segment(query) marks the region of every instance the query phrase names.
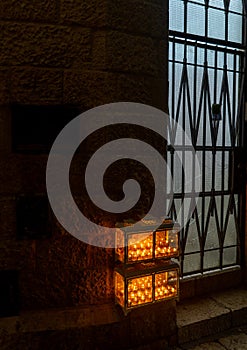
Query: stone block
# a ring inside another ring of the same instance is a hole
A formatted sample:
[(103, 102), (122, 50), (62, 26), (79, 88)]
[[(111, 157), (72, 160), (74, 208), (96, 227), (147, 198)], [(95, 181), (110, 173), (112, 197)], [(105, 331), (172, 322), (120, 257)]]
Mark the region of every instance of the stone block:
[[(167, 350), (171, 349), (168, 344), (167, 340), (166, 339), (162, 339), (154, 342), (151, 342), (148, 344), (136, 347), (131, 349), (132, 350), (158, 350), (162, 349), (163, 350)], [(173, 349), (171, 350), (175, 350), (177, 349)]]
[(219, 339), (220, 344), (222, 344), (223, 348), (229, 350), (246, 350), (247, 348), (247, 336), (245, 333), (241, 333), (239, 334), (235, 334), (228, 336)]
[(62, 22), (70, 24), (80, 24), (87, 27), (95, 27), (93, 28), (101, 27), (106, 25), (106, 21), (107, 1), (105, 0), (101, 1), (100, 3), (96, 0), (87, 1), (73, 0), (60, 0), (60, 17)]
[(92, 270), (86, 269), (80, 273), (76, 272), (73, 274), (75, 279), (71, 280), (72, 296), (74, 304), (82, 304), (86, 303), (91, 304), (99, 304), (110, 299), (107, 296), (107, 289), (111, 287), (107, 285), (108, 278), (106, 269), (96, 270), (97, 269)]
[(106, 32), (101, 30), (102, 31), (98, 31), (94, 32), (92, 42), (92, 63), (95, 70), (103, 70), (107, 68), (107, 59), (106, 61), (107, 55), (106, 49), (107, 47), (107, 37)]
[(91, 60), (91, 45), (90, 30), (85, 28), (37, 24), (12, 23), (0, 22), (0, 36), (1, 40), (0, 57), (0, 64), (8, 66), (17, 65), (48, 67), (66, 68), (75, 67)]
[(130, 321), (130, 331), (131, 345), (132, 347), (140, 345), (144, 345), (150, 342), (154, 342), (156, 340), (169, 337), (176, 334), (176, 318), (175, 301), (167, 301), (149, 305), (147, 305), (140, 308), (133, 309), (128, 316)]
[(195, 281), (194, 279), (190, 280), (183, 279), (180, 283), (180, 300), (187, 299), (195, 296)]
[(111, 100), (114, 102), (134, 102), (147, 104), (163, 110), (167, 109), (165, 94), (164, 83), (157, 79), (141, 75), (118, 73), (110, 73), (108, 77), (108, 87), (111, 88)]
[(110, 324), (100, 325), (93, 327), (93, 331), (95, 346), (95, 348), (99, 350), (110, 349), (114, 350), (117, 349), (129, 349), (130, 337), (129, 323), (127, 318), (121, 320), (121, 322), (115, 323)]
[(62, 91), (63, 75), (62, 71), (58, 70), (51, 70), (36, 68), (17, 68), (11, 70), (10, 77), (10, 95), (11, 101), (15, 103), (26, 104), (49, 104), (53, 103), (60, 104), (62, 101)]
[(10, 194), (25, 193), (37, 193), (41, 194), (46, 192), (45, 179), (45, 172), (46, 166), (47, 156), (36, 156), (32, 155), (28, 156), (17, 155), (11, 154), (12, 155), (2, 156), (0, 162), (0, 167), (2, 170), (0, 173), (0, 193), (2, 194), (6, 193)]
[(15, 198), (16, 197), (12, 196), (5, 197), (7, 196), (1, 196), (0, 199), (0, 208), (1, 206), (0, 215), (0, 233), (1, 241), (4, 240), (15, 239), (16, 237), (16, 205)]
[[(0, 107), (0, 153), (3, 154), (9, 154), (11, 151), (12, 140), (11, 127), (11, 112), (9, 106), (5, 105), (1, 106)], [(0, 100), (2, 95), (0, 90)]]
[(17, 234), (18, 239), (29, 239), (31, 240), (45, 238), (50, 236), (51, 234), (50, 215), (48, 203), (48, 198), (45, 196), (36, 196), (32, 195), (27, 196), (25, 195), (23, 196), (18, 196), (16, 203)]
[(209, 298), (196, 299), (185, 301), (178, 305), (177, 310), (178, 339), (180, 344), (193, 341), (225, 330), (231, 328), (231, 314), (229, 310), (215, 301)]
[(64, 92), (63, 99), (65, 103), (72, 104), (78, 104), (86, 107), (87, 108), (92, 108), (107, 103), (112, 102), (110, 97), (111, 87), (107, 82), (107, 72), (79, 71), (66, 70), (64, 73)]
[(145, 76), (158, 76), (158, 51), (157, 47), (156, 42), (149, 37), (137, 36), (132, 35), (115, 31), (109, 31), (107, 34), (107, 69), (113, 71), (141, 74)]
[(241, 284), (242, 278), (242, 271), (238, 268), (228, 272), (218, 273), (202, 277), (196, 278), (195, 283), (195, 295), (204, 295), (206, 294), (224, 290), (235, 287)]
[(56, 22), (58, 19), (58, 9), (56, 1), (50, 0), (35, 0), (31, 1), (27, 0), (24, 0), (20, 2), (16, 0), (2, 0), (0, 3), (0, 19), (17, 20), (41, 21), (52, 22)]
[(193, 350), (210, 350), (208, 349), (213, 350), (223, 350), (226, 348), (224, 347), (218, 343), (214, 342), (206, 342), (208, 343), (204, 343), (196, 346), (190, 349)]
[(37, 350), (46, 349), (69, 350), (73, 349), (88, 350), (93, 350), (91, 331), (90, 329), (71, 329), (73, 330), (59, 331), (55, 331), (49, 330), (44, 332), (26, 333), (19, 333), (8, 335), (4, 335), (0, 342), (1, 349), (6, 350), (30, 350), (28, 349)]
[[(0, 105), (4, 105), (9, 103), (10, 96), (9, 95), (9, 70), (5, 68), (1, 67), (0, 72)], [(0, 11), (1, 13), (1, 9)]]
[(232, 326), (235, 327), (242, 325), (246, 323), (247, 323), (247, 290), (243, 289), (238, 289), (234, 290), (235, 289), (216, 294), (212, 295), (212, 298), (220, 304), (231, 310), (232, 314)]
[(129, 2), (122, 0), (117, 0), (112, 2), (108, 10), (108, 24), (111, 28), (130, 33), (146, 35), (147, 36), (162, 38), (165, 36), (167, 23), (165, 20), (166, 15), (165, 12), (164, 3), (159, 2), (144, 2), (140, 0), (136, 0)]
[[(168, 80), (168, 59), (169, 55), (168, 50), (168, 44), (167, 42), (168, 38), (167, 36), (167, 40), (162, 40), (159, 42), (158, 57), (158, 62), (159, 76), (166, 80)], [(165, 85), (168, 86), (168, 84)]]
[(33, 269), (35, 264), (34, 257), (34, 250), (35, 248), (30, 241), (29, 243), (8, 239), (10, 240), (5, 240), (1, 241), (0, 246), (0, 270), (19, 270), (28, 268), (29, 269)]

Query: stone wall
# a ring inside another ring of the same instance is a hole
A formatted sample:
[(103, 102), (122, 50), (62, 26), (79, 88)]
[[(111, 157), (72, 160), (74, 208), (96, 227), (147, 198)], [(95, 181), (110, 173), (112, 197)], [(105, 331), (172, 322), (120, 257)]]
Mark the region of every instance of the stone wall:
[[(18, 231), (20, 226), (18, 222), (17, 204), (19, 200), (28, 197), (27, 210), (36, 207), (37, 198), (46, 197), (45, 174), (47, 152), (15, 152), (12, 146), (12, 108), (14, 104), (18, 115), (18, 105), (53, 106), (73, 106), (82, 111), (106, 103), (122, 101), (131, 101), (145, 103), (167, 111), (167, 0), (135, 0), (128, 2), (121, 0), (86, 0), (42, 0), (28, 1), (2, 0), (0, 4), (0, 33), (1, 38), (0, 57), (0, 199), (1, 206), (0, 217), (0, 270), (17, 270), (19, 274), (20, 310), (92, 304), (113, 301), (113, 250), (97, 248), (80, 242), (67, 233), (56, 221), (51, 211), (37, 205), (38, 213), (32, 212), (35, 218), (29, 227), (37, 226), (39, 214), (49, 220), (48, 232), (41, 232), (39, 227), (39, 237), (23, 237)], [(49, 134), (49, 123), (46, 130)]]

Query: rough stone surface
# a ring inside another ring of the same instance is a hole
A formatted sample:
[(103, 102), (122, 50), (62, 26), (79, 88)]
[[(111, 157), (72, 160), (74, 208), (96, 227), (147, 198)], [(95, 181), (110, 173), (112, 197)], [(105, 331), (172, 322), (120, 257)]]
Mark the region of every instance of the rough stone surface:
[[(176, 334), (176, 325), (175, 302), (173, 301), (168, 301), (165, 303), (157, 303), (153, 305), (148, 305), (142, 308), (135, 309), (129, 314), (130, 320), (130, 333), (131, 343), (134, 345), (146, 344), (153, 341), (151, 339), (167, 338), (172, 335)], [(169, 324), (169, 327), (164, 326)]]
[[(133, 350), (165, 350), (171, 350), (171, 349), (168, 344), (168, 343), (164, 338), (163, 340), (159, 340), (146, 345), (143, 345), (136, 348), (137, 347), (130, 349)], [(175, 350), (174, 348), (173, 350)]]
[(200, 339), (196, 341), (180, 345), (179, 348), (170, 348), (173, 350), (177, 350), (181, 349), (186, 350), (209, 350), (213, 349), (218, 350), (239, 350), (246, 349), (247, 343), (247, 326), (241, 326), (241, 328), (232, 328), (218, 334), (214, 334), (208, 337)]
[(9, 83), (8, 85), (9, 71), (5, 68), (1, 67), (0, 70), (0, 105), (3, 105), (9, 103)]
[(219, 304), (213, 300), (209, 298), (205, 298), (196, 300), (185, 302), (179, 305), (177, 309), (177, 315), (178, 333), (179, 343), (184, 343), (198, 339), (224, 330), (230, 328), (231, 324), (231, 318), (229, 310)]
[(107, 1), (105, 0), (101, 1), (100, 3), (96, 0), (87, 1), (73, 0), (60, 0), (60, 17), (62, 22), (72, 24), (81, 24), (84, 26), (94, 27), (95, 28), (105, 26), (107, 22), (106, 18), (107, 6)]
[(47, 156), (41, 156), (37, 157), (34, 155), (30, 155), (27, 157), (20, 155), (9, 154), (6, 156), (2, 156), (0, 162), (0, 167), (2, 171), (0, 173), (0, 194), (11, 194), (9, 195), (25, 193), (27, 194), (44, 193), (46, 192), (45, 181), (45, 171)]
[(190, 349), (193, 350), (210, 350), (208, 349), (213, 350), (225, 350), (225, 348), (221, 345), (217, 343), (213, 342), (207, 342), (209, 343), (204, 343)]
[(246, 350), (247, 348), (247, 335), (244, 333), (240, 333), (242, 334), (235, 334), (224, 338), (220, 338), (219, 341), (227, 350)]
[[(112, 2), (108, 9), (108, 23), (110, 27), (119, 30), (136, 34), (140, 34), (148, 36), (161, 38), (165, 36), (166, 28), (166, 12), (162, 3), (144, 2), (140, 0), (136, 0), (129, 2), (129, 3), (123, 0), (117, 0)], [(152, 13), (152, 16), (149, 14)]]
[(41, 104), (46, 105), (54, 103), (58, 104), (62, 102), (63, 90), (63, 72), (60, 70), (52, 70), (36, 68), (16, 68), (11, 71), (10, 76), (10, 98), (12, 102), (23, 104)]
[[(9, 197), (0, 196), (0, 204), (1, 208), (0, 213), (0, 239), (1, 241), (5, 240), (14, 239), (16, 238), (16, 227), (15, 206), (15, 197), (7, 196)], [(6, 218), (10, 218), (7, 221)]]
[(58, 9), (57, 2), (52, 0), (35, 0), (31, 1), (27, 0), (20, 1), (16, 0), (2, 0), (0, 3), (0, 19), (18, 20), (43, 21), (50, 22), (54, 22), (58, 20)]
[(90, 52), (91, 48), (90, 39), (90, 30), (85, 28), (74, 28), (62, 26), (31, 24), (25, 24), (0, 22), (0, 37), (1, 41), (0, 56), (0, 65), (12, 66), (15, 65), (23, 65), (49, 67), (70, 67), (80, 65), (91, 60)]
[[(12, 146), (11, 127), (11, 112), (9, 106), (5, 104), (6, 105), (0, 105), (0, 152), (1, 156), (9, 154), (11, 151)], [(0, 100), (1, 98), (1, 92), (0, 94)], [(6, 80), (7, 82), (7, 77)], [(9, 96), (8, 99), (9, 101)]]
[(65, 103), (78, 104), (85, 106), (89, 108), (95, 107), (101, 104), (112, 102), (110, 97), (109, 97), (112, 87), (108, 85), (107, 80), (107, 72), (80, 71), (73, 71), (69, 70), (64, 72), (64, 94), (63, 99)]
[(158, 74), (158, 48), (155, 41), (148, 37), (138, 37), (136, 36), (114, 31), (107, 32), (107, 69), (112, 71), (129, 72), (142, 74), (146, 75), (157, 76)]
[(235, 327), (247, 322), (247, 290), (243, 289), (239, 289), (237, 290), (230, 290), (223, 293), (217, 294), (212, 296), (214, 300), (215, 300), (220, 304), (224, 305), (227, 308), (231, 310), (232, 314), (232, 325)]

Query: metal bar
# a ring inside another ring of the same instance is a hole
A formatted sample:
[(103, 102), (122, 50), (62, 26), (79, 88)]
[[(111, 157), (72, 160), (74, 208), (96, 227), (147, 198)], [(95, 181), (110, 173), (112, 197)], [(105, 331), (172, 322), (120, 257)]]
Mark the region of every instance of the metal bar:
[[(182, 66), (183, 62), (184, 61), (175, 60), (174, 63), (181, 64)], [(194, 63), (191, 63), (187, 62), (187, 66), (195, 66)], [(216, 70), (220, 71), (224, 71), (224, 68), (217, 67), (219, 68)], [(212, 69), (212, 70), (216, 68), (213, 66), (208, 66), (208, 69)], [(197, 64), (196, 67), (204, 67), (204, 65)], [(234, 70), (230, 69), (228, 69), (228, 72), (232, 72), (234, 73)], [(243, 73), (240, 71), (236, 71), (235, 73)], [(169, 62), (174, 62), (170, 60), (169, 60)]]
[[(195, 5), (201, 6), (205, 6), (205, 4), (199, 3), (195, 1), (191, 0), (187, 0), (188, 3), (197, 4)], [(207, 4), (208, 9), (209, 8), (215, 9), (219, 10), (224, 11), (224, 10), (218, 7), (211, 5), (211, 1), (208, 6)], [(232, 10), (228, 10), (229, 13), (231, 13), (239, 15), (241, 15), (237, 12)], [(245, 14), (242, 14), (242, 16), (245, 16)], [(233, 1), (235, 0), (230, 0)]]
[[(202, 167), (205, 169), (207, 152), (212, 152), (211, 191), (206, 188), (205, 170), (202, 174), (202, 191), (196, 195), (202, 199), (202, 212), (198, 213), (197, 206), (193, 214), (196, 224), (200, 246), (200, 250), (194, 253), (200, 253), (200, 272), (211, 271), (224, 268), (223, 260), (224, 242), (231, 210), (233, 210), (235, 221), (239, 222), (240, 215), (237, 211), (236, 204), (234, 200), (233, 188), (229, 185), (231, 181), (225, 187), (225, 173), (226, 157), (230, 157), (236, 146), (236, 139), (240, 145), (243, 141), (241, 133), (243, 129), (242, 122), (244, 86), (242, 81), (240, 97), (240, 105), (236, 114), (237, 102), (237, 75), (243, 76), (243, 66), (238, 67), (237, 62), (238, 56), (242, 61), (246, 59), (246, 47), (242, 44), (229, 41), (228, 13), (235, 11), (230, 11), (226, 2), (224, 11), (225, 15), (225, 40), (217, 39), (208, 37), (208, 8), (216, 8), (207, 2), (200, 4), (190, 0), (184, 0), (184, 32), (169, 31), (169, 39), (173, 54), (169, 61), (172, 68), (172, 91), (171, 100), (172, 108), (171, 115), (177, 122), (181, 119), (183, 128), (188, 124), (191, 134), (192, 143), (196, 152), (202, 151)], [(218, 266), (208, 269), (204, 268), (204, 252), (213, 251), (205, 248), (208, 227), (210, 220), (210, 215), (214, 215), (220, 244), (220, 248), (214, 249), (220, 251), (220, 260)], [(205, 37), (188, 33), (187, 22), (187, 7), (188, 3), (194, 3), (200, 6), (205, 6)], [(217, 104), (218, 97), (223, 107), (223, 119), (221, 123), (212, 121), (209, 77), (210, 69), (214, 69), (213, 101)], [(173, 216), (177, 216), (175, 203), (176, 199), (182, 203), (187, 197), (192, 199), (195, 194), (195, 182), (192, 186), (190, 193), (185, 193), (185, 179), (183, 170), (181, 174), (182, 188), (180, 193), (167, 194), (172, 199), (171, 211)], [(167, 146), (167, 151), (171, 153), (170, 161), (173, 175), (175, 171), (174, 158), (176, 152), (182, 152), (182, 162), (184, 163), (186, 152), (192, 151), (192, 146), (186, 146), (183, 138), (181, 144), (171, 147)], [(183, 270), (184, 266), (184, 257), (192, 254), (185, 252), (189, 229), (188, 223), (182, 232), (182, 274), (186, 275)], [(216, 190), (216, 156), (219, 151), (222, 155), (221, 164), (221, 188)], [(184, 48), (184, 61), (175, 57), (176, 44), (182, 44)], [(188, 66), (193, 66), (193, 102), (190, 93), (190, 83), (187, 70)], [(175, 92), (176, 76), (176, 67), (183, 66), (179, 88)], [(208, 50), (213, 50), (215, 56), (214, 65), (209, 67), (207, 60)], [(198, 70), (200, 66), (204, 68), (202, 83), (198, 95)], [(194, 57), (191, 62), (187, 62), (187, 47), (194, 47)], [(204, 64), (198, 64), (198, 48), (202, 48), (204, 52)], [(220, 96), (218, 96), (218, 86), (219, 80), (218, 75), (221, 70), (223, 74)], [(233, 55), (234, 60), (232, 69), (227, 68), (228, 55)], [(220, 51), (224, 53), (224, 67), (218, 67)], [(231, 139), (230, 146), (226, 141), (226, 127), (228, 123)], [(212, 140), (212, 145), (207, 144), (208, 140), (208, 122), (210, 126)], [(231, 89), (228, 83), (228, 73), (232, 74), (233, 79)], [(195, 157), (192, 159), (192, 178), (195, 173)], [(230, 196), (228, 207), (224, 209), (226, 194)], [(219, 125), (222, 129), (221, 140), (217, 143)], [(199, 132), (202, 127), (202, 144), (198, 145)], [(207, 212), (205, 202), (206, 198), (210, 198), (209, 210)], [(216, 205), (216, 198), (220, 198), (220, 207), (219, 213)], [(171, 141), (175, 140), (176, 130), (174, 126)], [(240, 240), (237, 245), (229, 246), (240, 248)], [(242, 16), (244, 20), (246, 29), (246, 17)], [(186, 218), (182, 212), (182, 221)], [(239, 239), (239, 228), (237, 233)], [(247, 9), (247, 0), (245, 4)], [(189, 207), (192, 208), (192, 202)]]
[[(233, 48), (230, 46), (225, 47), (225, 41), (223, 46), (221, 46), (218, 44), (214, 44), (212, 45), (209, 43), (201, 40), (201, 41), (196, 40), (192, 39), (186, 38), (187, 44), (189, 46), (197, 46), (200, 48), (205, 48), (209, 50), (215, 50), (216, 45), (217, 46), (217, 50), (221, 52), (233, 53), (234, 55), (234, 52), (237, 52), (237, 55), (245, 55), (245, 46), (243, 45), (242, 49), (237, 48)], [(169, 40), (170, 42), (174, 42), (182, 44), (184, 44), (185, 39), (180, 36), (175, 36), (171, 34), (169, 36)], [(200, 37), (201, 39), (203, 38), (201, 37)], [(238, 49), (238, 51), (235, 50)]]
[[(219, 46), (228, 47), (245, 50), (245, 46), (242, 44), (236, 43), (236, 42), (221, 40), (222, 39), (209, 38), (208, 36), (207, 41), (209, 43), (214, 44)], [(181, 38), (193, 40), (198, 42), (204, 42), (205, 38), (204, 38), (201, 36), (193, 34), (186, 33), (170, 30), (169, 33), (169, 35), (173, 36), (177, 36)]]
[[(193, 198), (194, 194), (194, 192), (186, 192), (186, 193), (182, 195), (181, 193), (168, 193), (167, 196), (168, 198), (181, 199), (183, 195), (184, 198)], [(219, 190), (214, 192), (214, 197), (218, 197), (222, 195), (226, 196), (227, 195), (231, 195), (231, 191), (229, 190), (221, 191)], [(202, 196), (208, 197), (212, 197), (212, 191), (207, 191), (203, 192), (197, 193), (197, 197), (204, 197)]]
[(215, 146), (217, 147), (207, 145), (204, 147), (201, 145), (196, 145), (194, 148), (193, 145), (177, 145), (173, 146), (169, 145), (167, 147), (167, 151), (171, 153), (175, 151), (182, 151), (182, 150), (190, 152), (195, 151), (193, 150), (199, 151), (203, 151), (204, 149), (207, 151), (213, 151), (214, 149), (217, 151), (231, 151), (235, 149), (235, 147), (229, 146), (225, 146), (224, 148), (221, 146)]

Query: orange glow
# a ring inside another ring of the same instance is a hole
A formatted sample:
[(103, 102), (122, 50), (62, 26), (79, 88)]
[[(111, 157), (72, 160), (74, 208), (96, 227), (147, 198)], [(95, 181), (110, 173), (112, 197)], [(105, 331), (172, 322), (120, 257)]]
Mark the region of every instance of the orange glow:
[(176, 279), (173, 278), (171, 283), (171, 276), (169, 272), (163, 272), (165, 273), (160, 273), (155, 275), (155, 300), (157, 300), (164, 299), (169, 297), (176, 296), (177, 292), (177, 283)]
[(163, 231), (157, 231), (156, 234), (155, 256), (157, 258), (167, 257), (171, 257), (177, 254), (178, 252), (178, 244), (177, 233), (174, 231), (169, 230), (165, 230)]
[(118, 273), (116, 271), (115, 276), (115, 289), (116, 297), (120, 305), (124, 306), (125, 293), (124, 292), (124, 280), (122, 276)]
[(137, 278), (132, 279), (128, 281), (128, 307), (134, 306), (147, 303), (152, 302), (152, 275), (148, 276)]
[[(147, 234), (142, 235), (138, 234), (132, 234), (129, 239), (128, 246), (128, 260), (131, 261), (136, 261), (143, 260), (152, 259), (153, 249), (153, 236), (151, 233), (147, 238)], [(146, 238), (142, 240), (143, 235)]]

